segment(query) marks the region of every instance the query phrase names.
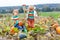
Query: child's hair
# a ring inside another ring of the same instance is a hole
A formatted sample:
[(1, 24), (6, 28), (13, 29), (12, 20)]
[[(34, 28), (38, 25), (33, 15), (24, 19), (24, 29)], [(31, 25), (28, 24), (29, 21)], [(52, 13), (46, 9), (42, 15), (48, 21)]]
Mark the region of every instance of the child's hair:
[(31, 5), (27, 8), (30, 10), (34, 10), (34, 6), (32, 5)]

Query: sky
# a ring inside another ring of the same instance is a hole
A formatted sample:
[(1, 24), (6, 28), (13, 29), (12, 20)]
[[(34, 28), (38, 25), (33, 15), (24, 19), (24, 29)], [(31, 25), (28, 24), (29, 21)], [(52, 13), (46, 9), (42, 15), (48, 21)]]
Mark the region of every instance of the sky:
[(59, 3), (60, 3), (60, 0), (0, 0), (0, 7), (9, 6), (20, 6), (24, 4), (29, 5), (42, 4), (49, 4), (56, 3), (54, 4)]

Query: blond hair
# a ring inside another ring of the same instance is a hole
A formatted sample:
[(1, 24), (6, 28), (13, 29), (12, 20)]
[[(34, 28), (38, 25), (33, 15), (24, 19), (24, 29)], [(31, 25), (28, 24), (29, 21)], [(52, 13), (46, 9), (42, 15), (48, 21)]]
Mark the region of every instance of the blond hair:
[(15, 11), (16, 12), (18, 13), (18, 9), (14, 9), (13, 12), (13, 16)]
[(34, 7), (35, 6), (31, 5), (27, 8), (29, 9), (33, 9), (34, 11)]

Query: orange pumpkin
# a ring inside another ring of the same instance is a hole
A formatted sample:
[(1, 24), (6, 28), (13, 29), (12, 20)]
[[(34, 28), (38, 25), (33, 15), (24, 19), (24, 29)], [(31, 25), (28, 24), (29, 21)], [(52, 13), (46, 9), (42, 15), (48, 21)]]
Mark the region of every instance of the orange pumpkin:
[(13, 29), (12, 31), (11, 29), (10, 34), (14, 34), (15, 33)]
[(59, 35), (60, 33), (60, 27), (56, 27), (56, 31)]
[(11, 28), (10, 33), (10, 34), (14, 34), (15, 33), (14, 28)]
[(23, 25), (23, 22), (21, 20), (18, 25), (21, 26)]
[(59, 25), (58, 24), (54, 24), (53, 27), (54, 28), (58, 27)]
[(59, 26), (58, 22), (57, 21), (53, 21), (52, 23), (52, 27), (55, 28)]

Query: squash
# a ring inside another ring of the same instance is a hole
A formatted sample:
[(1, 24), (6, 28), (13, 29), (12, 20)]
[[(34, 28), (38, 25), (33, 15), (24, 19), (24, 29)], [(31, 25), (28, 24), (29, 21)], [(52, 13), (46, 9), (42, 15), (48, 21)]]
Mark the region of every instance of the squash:
[(60, 27), (56, 27), (56, 31), (59, 35), (60, 33)]
[(18, 33), (19, 32), (18, 28), (12, 28), (10, 32), (12, 34)]
[(15, 33), (13, 29), (10, 31), (10, 34), (14, 34)]
[(58, 27), (60, 25), (57, 23), (50, 25), (54, 28)]
[(58, 27), (59, 26), (58, 22), (54, 21), (51, 26), (54, 28)]
[(14, 34), (15, 33), (14, 28), (13, 26), (10, 31), (10, 34)]
[(23, 22), (21, 20), (18, 25), (21, 26), (23, 25)]

